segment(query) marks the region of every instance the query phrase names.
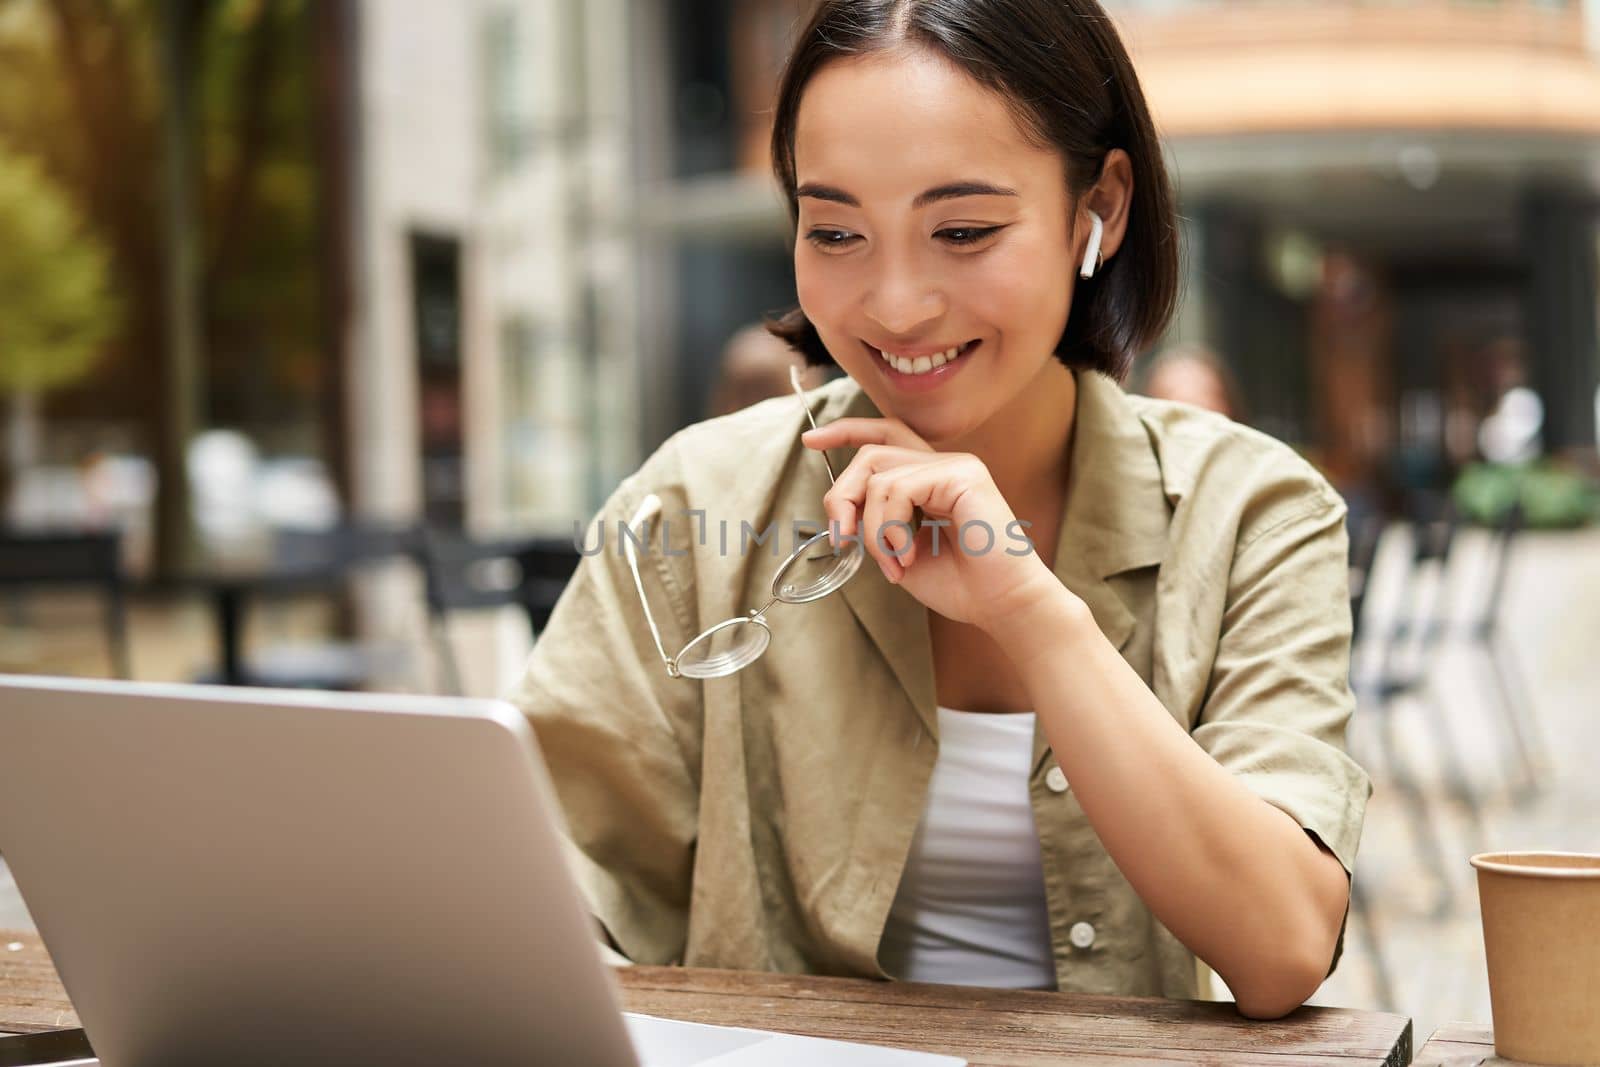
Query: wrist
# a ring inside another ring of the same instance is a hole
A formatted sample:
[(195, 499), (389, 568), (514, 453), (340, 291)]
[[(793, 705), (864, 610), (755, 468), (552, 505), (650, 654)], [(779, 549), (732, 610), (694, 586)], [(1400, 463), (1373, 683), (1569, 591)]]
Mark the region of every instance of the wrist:
[(1002, 610), (997, 611), (982, 629), (1004, 650), (1017, 668), (1024, 672), (1042, 656), (1055, 653), (1076, 643), (1081, 636), (1099, 631), (1086, 604), (1051, 574), (1049, 582), (1040, 583), (1037, 589), (1014, 599)]

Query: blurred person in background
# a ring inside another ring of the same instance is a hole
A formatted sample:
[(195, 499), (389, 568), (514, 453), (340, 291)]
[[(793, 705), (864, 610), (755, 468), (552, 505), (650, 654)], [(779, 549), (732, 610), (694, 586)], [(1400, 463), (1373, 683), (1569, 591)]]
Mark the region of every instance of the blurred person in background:
[(1238, 382), (1223, 360), (1212, 349), (1196, 344), (1169, 346), (1153, 358), (1145, 370), (1140, 392), (1153, 398), (1178, 401), (1222, 414), (1236, 421), (1247, 422)]
[(729, 414), (768, 398), (791, 394), (789, 370), (793, 365), (803, 368), (802, 381), (806, 388), (814, 388), (824, 381), (820, 368), (805, 368), (800, 356), (786, 343), (775, 337), (760, 324), (750, 324), (737, 331), (723, 348), (716, 381), (711, 392), (708, 417)]
[[(1230, 422), (1123, 392), (1130, 362), (1167, 328), (1177, 293), (1177, 225), (1162, 153), (1137, 77), (1112, 22), (1095, 0), (826, 0), (800, 29), (779, 87), (770, 144), (793, 224), (797, 306), (771, 327), (812, 366), (842, 368), (844, 378), (678, 432), (617, 489), (583, 539), (584, 559), (539, 639), (515, 698), (535, 728), (566, 816), (574, 863), (605, 944), (633, 962), (1192, 998), (1200, 983), (1197, 956), (1223, 977), (1244, 1015), (1276, 1019), (1309, 998), (1337, 961), (1370, 780), (1343, 750), (1351, 698), (1344, 503), (1289, 447)], [(824, 512), (831, 530), (797, 556), (813, 595), (795, 603), (781, 553), (717, 537), (726, 524), (774, 535)]]

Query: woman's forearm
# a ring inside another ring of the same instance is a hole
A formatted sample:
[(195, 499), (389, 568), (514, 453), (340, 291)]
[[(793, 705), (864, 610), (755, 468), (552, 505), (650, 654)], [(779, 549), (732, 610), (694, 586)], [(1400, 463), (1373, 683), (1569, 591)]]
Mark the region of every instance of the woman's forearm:
[(1060, 594), (1013, 615), (992, 634), (1013, 658), (1057, 760), (1109, 855), (1158, 920), (1225, 980), (1245, 1015), (1271, 1019), (1294, 1009), (1318, 988), (1329, 965), (1349, 891), (1342, 866), (1288, 815), (1255, 795), (1195, 743), (1099, 630), (1085, 605), (1063, 587)]

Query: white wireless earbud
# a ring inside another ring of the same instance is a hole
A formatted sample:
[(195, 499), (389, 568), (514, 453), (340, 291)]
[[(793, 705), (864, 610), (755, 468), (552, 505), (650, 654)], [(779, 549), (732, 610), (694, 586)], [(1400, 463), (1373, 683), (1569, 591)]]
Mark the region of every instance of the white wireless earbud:
[(1097, 213), (1090, 211), (1089, 215), (1091, 222), (1091, 233), (1082, 265), (1080, 269), (1080, 277), (1084, 279), (1091, 278), (1100, 264), (1101, 247), (1104, 230), (1104, 222)]

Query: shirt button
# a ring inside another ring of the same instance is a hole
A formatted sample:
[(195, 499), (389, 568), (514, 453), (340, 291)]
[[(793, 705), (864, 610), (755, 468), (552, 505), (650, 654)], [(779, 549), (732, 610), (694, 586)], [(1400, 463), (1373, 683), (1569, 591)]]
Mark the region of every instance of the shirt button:
[(1079, 949), (1088, 949), (1093, 945), (1096, 934), (1094, 927), (1090, 923), (1080, 921), (1072, 926), (1069, 932), (1069, 939), (1072, 945)]
[(1047, 772), (1045, 780), (1047, 786), (1053, 793), (1064, 793), (1068, 788), (1068, 782), (1064, 772), (1059, 766), (1054, 766)]

